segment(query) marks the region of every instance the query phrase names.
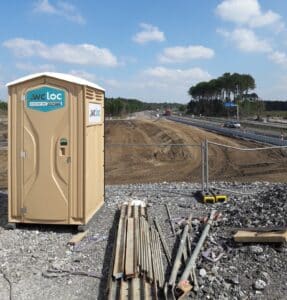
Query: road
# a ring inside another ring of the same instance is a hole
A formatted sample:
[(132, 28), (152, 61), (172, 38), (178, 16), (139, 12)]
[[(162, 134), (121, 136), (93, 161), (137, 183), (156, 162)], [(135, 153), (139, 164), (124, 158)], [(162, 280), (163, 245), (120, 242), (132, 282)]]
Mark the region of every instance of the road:
[(279, 137), (269, 134), (264, 135), (257, 132), (254, 132), (247, 129), (245, 130), (237, 129), (223, 128), (221, 124), (211, 121), (194, 119), (185, 117), (171, 116), (166, 118), (169, 120), (189, 125), (205, 129), (212, 132), (231, 137), (249, 140), (271, 145), (280, 146), (287, 146), (287, 140), (283, 140)]

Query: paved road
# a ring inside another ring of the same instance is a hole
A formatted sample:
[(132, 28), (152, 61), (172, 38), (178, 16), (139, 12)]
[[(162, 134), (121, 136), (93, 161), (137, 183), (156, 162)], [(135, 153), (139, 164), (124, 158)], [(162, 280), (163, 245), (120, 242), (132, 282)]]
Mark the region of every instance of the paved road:
[(233, 129), (225, 128), (221, 127), (221, 126), (209, 121), (210, 122), (201, 121), (194, 119), (189, 119), (175, 116), (171, 116), (166, 118), (169, 119), (169, 120), (189, 125), (195, 126), (201, 128), (220, 134), (231, 137), (240, 138), (272, 145), (279, 146), (287, 146), (287, 140), (282, 140), (279, 138), (273, 136), (263, 135), (244, 130)]

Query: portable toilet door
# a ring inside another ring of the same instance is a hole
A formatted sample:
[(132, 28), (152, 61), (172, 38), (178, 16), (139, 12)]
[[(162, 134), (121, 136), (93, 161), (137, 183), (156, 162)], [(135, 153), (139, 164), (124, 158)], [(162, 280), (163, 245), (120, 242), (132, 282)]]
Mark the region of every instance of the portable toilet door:
[(57, 73), (39, 73), (23, 78), (9, 84), (9, 153), (9, 199), (9, 222), (39, 223), (54, 224), (84, 224), (86, 220), (84, 212), (85, 202), (84, 195), (80, 195), (84, 188), (83, 178), (84, 158), (84, 131), (85, 113), (84, 84), (90, 84), (79, 78)]

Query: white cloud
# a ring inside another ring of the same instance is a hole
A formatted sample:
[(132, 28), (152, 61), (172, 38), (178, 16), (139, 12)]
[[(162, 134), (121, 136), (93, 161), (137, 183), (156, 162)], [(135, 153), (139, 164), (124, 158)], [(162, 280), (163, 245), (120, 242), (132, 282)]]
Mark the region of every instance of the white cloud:
[(56, 67), (54, 65), (50, 64), (36, 64), (26, 63), (22, 63), (18, 62), (20, 63), (16, 63), (16, 68), (20, 70), (22, 70), (33, 73), (40, 72), (51, 71), (55, 71), (56, 69)]
[(154, 78), (156, 78), (160, 80), (171, 81), (179, 81), (192, 82), (199, 81), (208, 80), (212, 77), (211, 76), (208, 72), (203, 70), (199, 68), (183, 69), (174, 69), (162, 67), (157, 67), (148, 69), (143, 72), (144, 74)]
[(16, 38), (14, 39), (8, 40), (3, 43), (4, 46), (12, 51), (16, 56), (21, 57), (40, 57), (47, 60), (55, 61), (59, 61), (63, 63), (75, 64), (84, 65), (99, 65), (112, 67), (118, 65), (117, 59), (111, 52), (109, 49), (104, 48), (100, 48), (92, 44), (81, 44), (75, 45), (62, 43), (51, 46), (49, 46), (37, 40), (29, 40), (21, 38)]
[(92, 82), (96, 82), (96, 78), (97, 79), (95, 74), (87, 72), (83, 70), (72, 70), (68, 73), (70, 74), (87, 80)]
[(140, 26), (142, 29), (143, 30), (139, 32), (133, 37), (133, 41), (140, 44), (143, 44), (154, 41), (159, 42), (165, 41), (165, 37), (164, 32), (160, 31), (158, 27), (151, 25), (152, 24), (141, 23)]
[(195, 45), (193, 46), (189, 46), (185, 47), (179, 46), (167, 48), (164, 49), (162, 54), (159, 55), (159, 61), (163, 63), (173, 63), (184, 62), (197, 59), (209, 59), (213, 57), (214, 55), (214, 50), (211, 49), (200, 45)]
[(79, 13), (77, 8), (73, 5), (67, 2), (62, 1), (58, 1), (55, 5), (53, 5), (48, 1), (50, 0), (38, 0), (34, 5), (34, 12), (61, 16), (65, 18), (70, 21), (80, 24), (84, 24), (87, 22), (86, 21), (83, 16)]
[(287, 54), (285, 52), (275, 51), (273, 52), (269, 55), (269, 60), (270, 58), (273, 62), (282, 66), (287, 67)]
[(284, 28), (284, 24), (281, 20), (281, 16), (273, 11), (269, 10), (267, 12), (263, 12), (258, 1), (259, 0), (224, 0), (216, 7), (216, 14), (224, 20), (233, 22), (239, 25), (247, 25), (251, 27), (262, 27), (272, 25), (276, 26), (277, 30), (281, 30)]
[(183, 69), (166, 68), (161, 66), (149, 68), (133, 76), (127, 80), (113, 80), (102, 79), (103, 85), (106, 89), (108, 97), (116, 97), (120, 96), (124, 97), (141, 99), (146, 101), (155, 102), (171, 102), (178, 101), (176, 102), (186, 103), (191, 98), (188, 94), (188, 89), (197, 82), (208, 80), (212, 78), (208, 72), (199, 68)]
[(217, 32), (229, 40), (233, 42), (238, 49), (244, 52), (265, 53), (272, 51), (272, 47), (270, 45), (266, 40), (258, 38), (256, 34), (251, 30), (249, 29), (240, 28), (234, 30), (230, 32), (222, 29), (217, 30)]

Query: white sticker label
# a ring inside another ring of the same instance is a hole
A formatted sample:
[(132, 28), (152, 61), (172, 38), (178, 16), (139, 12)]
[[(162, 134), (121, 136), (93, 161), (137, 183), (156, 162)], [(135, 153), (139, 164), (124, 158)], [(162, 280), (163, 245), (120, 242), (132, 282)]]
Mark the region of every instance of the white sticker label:
[(99, 104), (93, 103), (89, 103), (89, 124), (93, 124), (100, 123), (101, 121), (101, 105)]

